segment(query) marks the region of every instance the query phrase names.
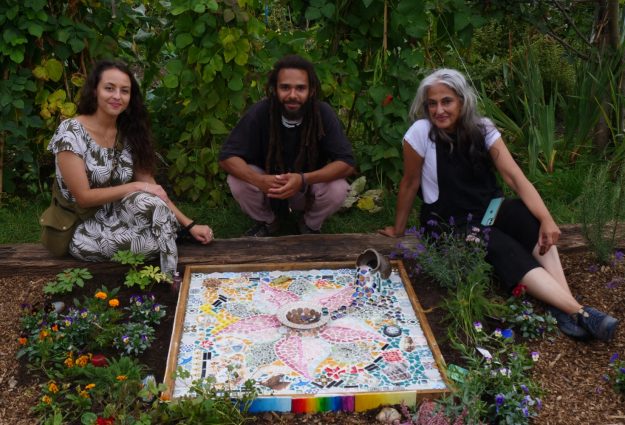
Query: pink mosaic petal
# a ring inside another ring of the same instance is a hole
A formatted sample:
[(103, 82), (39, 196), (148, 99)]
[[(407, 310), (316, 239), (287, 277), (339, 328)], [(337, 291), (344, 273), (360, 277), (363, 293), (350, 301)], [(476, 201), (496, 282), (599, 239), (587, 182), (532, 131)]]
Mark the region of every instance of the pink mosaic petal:
[(291, 292), (278, 289), (274, 288), (264, 282), (259, 288), (261, 298), (278, 308), (285, 304), (296, 301), (300, 300), (299, 296)]
[(308, 372), (307, 365), (304, 356), (302, 346), (302, 339), (298, 336), (291, 336), (291, 337), (278, 341), (275, 346), (275, 352), (278, 358), (284, 362), (287, 366), (309, 379), (311, 378)]
[(275, 315), (270, 315), (259, 315), (246, 318), (238, 321), (226, 327), (218, 332), (216, 333), (237, 334), (248, 334), (267, 329), (276, 328), (280, 327), (281, 325)]
[(337, 310), (342, 306), (348, 306), (352, 303), (354, 291), (354, 288), (350, 285), (343, 289), (323, 298), (319, 299), (318, 302), (325, 307), (327, 307), (330, 313)]
[(324, 339), (331, 342), (342, 343), (348, 343), (362, 341), (375, 341), (386, 342), (386, 339), (377, 333), (368, 331), (339, 326), (327, 326), (318, 334)]

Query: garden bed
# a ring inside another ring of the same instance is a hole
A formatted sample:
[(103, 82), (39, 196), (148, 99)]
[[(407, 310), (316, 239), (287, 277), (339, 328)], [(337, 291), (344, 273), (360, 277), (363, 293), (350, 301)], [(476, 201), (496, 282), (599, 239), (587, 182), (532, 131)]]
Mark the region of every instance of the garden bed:
[[(533, 377), (546, 392), (541, 413), (532, 423), (539, 424), (604, 423), (624, 423), (625, 403), (604, 378), (610, 372), (609, 361), (613, 353), (625, 354), (625, 333), (621, 328), (612, 342), (608, 344), (600, 342), (578, 343), (558, 334), (554, 339), (528, 343), (530, 350), (540, 352), (540, 359), (533, 370)], [(42, 287), (54, 274), (26, 277), (15, 274), (0, 280), (3, 296), (0, 300), (0, 335), (5, 343), (0, 353), (0, 423), (29, 424), (34, 421), (27, 412), (37, 402), (40, 395), (37, 379), (29, 374), (22, 363), (15, 358), (18, 347), (20, 304), (24, 302), (34, 303), (43, 301)], [(609, 267), (597, 268), (591, 256), (585, 251), (563, 253), (563, 263), (574, 293), (583, 304), (588, 304), (609, 312), (621, 320), (625, 314), (625, 284), (622, 270)], [(158, 301), (167, 306), (167, 315), (157, 330), (156, 341), (140, 359), (153, 371), (159, 381), (163, 378), (177, 296), (163, 284), (152, 289)], [(444, 294), (439, 287), (419, 277), (412, 282), (447, 363), (462, 364), (462, 359), (445, 341), (446, 328), (442, 320), (443, 312), (437, 305)], [(343, 424), (372, 424), (375, 412), (356, 414), (277, 415), (269, 413), (258, 415), (257, 422), (263, 424), (275, 423), (294, 424), (306, 423)], [(122, 284), (123, 278), (120, 272), (109, 273), (100, 269), (85, 292), (90, 296), (101, 283), (111, 288)], [(137, 291), (123, 288), (118, 295), (122, 302)]]

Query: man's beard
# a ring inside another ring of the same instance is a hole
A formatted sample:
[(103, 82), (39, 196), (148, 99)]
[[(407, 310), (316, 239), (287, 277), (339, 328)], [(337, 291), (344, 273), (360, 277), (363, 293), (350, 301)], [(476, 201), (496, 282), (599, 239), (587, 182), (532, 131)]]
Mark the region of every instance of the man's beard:
[(301, 104), (299, 109), (295, 111), (290, 110), (286, 107), (284, 103), (281, 103), (282, 114), (286, 119), (291, 120), (298, 120), (304, 117), (306, 112), (309, 107), (309, 101), (304, 102), (306, 103)]

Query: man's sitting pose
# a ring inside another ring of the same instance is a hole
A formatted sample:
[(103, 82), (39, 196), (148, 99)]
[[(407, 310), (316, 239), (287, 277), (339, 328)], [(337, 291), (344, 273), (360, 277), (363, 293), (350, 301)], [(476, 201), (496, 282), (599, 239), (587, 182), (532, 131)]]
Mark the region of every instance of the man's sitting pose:
[(336, 115), (328, 104), (319, 100), (321, 86), (311, 62), (292, 54), (278, 61), (269, 75), (266, 90), (267, 97), (251, 107), (242, 118), (224, 143), (219, 158), (219, 164), (229, 174), (227, 181), (234, 197), (244, 212), (257, 222), (244, 235), (248, 236), (267, 236), (279, 231), (279, 220), (289, 209), (305, 212), (297, 225), (301, 234), (318, 233), (324, 221), (341, 207), (348, 193), (349, 185), (345, 179), (354, 172), (355, 163), (351, 146), (344, 133)]

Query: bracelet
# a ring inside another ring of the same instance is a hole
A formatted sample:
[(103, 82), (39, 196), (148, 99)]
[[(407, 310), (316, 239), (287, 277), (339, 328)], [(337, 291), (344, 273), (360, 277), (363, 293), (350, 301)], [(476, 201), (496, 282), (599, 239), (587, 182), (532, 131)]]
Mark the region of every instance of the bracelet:
[(306, 180), (303, 172), (298, 173), (300, 174), (302, 181), (302, 187), (300, 188), (300, 192), (304, 192), (307, 190), (308, 184)]
[(184, 230), (190, 231), (191, 228), (196, 225), (195, 221), (192, 220), (189, 224), (184, 227), (186, 229)]

